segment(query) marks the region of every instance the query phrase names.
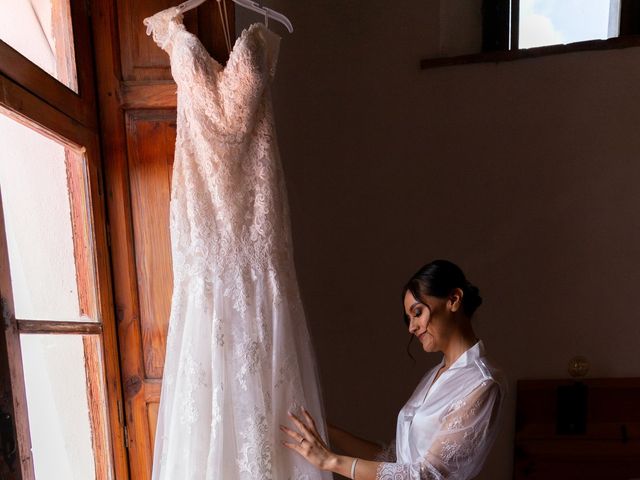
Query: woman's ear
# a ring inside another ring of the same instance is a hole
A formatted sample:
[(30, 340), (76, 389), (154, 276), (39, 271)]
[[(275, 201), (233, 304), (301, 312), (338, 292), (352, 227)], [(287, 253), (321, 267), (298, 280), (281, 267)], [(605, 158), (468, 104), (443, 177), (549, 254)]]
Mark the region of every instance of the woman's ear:
[(461, 288), (454, 288), (449, 297), (448, 303), (452, 312), (456, 312), (461, 308), (462, 304), (462, 299), (464, 294)]

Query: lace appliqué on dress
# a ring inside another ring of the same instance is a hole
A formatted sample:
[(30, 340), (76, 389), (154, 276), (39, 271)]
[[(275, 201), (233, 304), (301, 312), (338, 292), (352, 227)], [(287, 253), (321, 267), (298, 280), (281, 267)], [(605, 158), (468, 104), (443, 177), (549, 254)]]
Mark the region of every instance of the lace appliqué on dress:
[(258, 367), (262, 359), (260, 344), (254, 340), (247, 340), (239, 345), (236, 351), (236, 361), (240, 366), (237, 371), (236, 379), (239, 383), (243, 391), (247, 391), (248, 385), (252, 380), (252, 376), (256, 373)]
[(243, 443), (240, 450), (240, 455), (238, 459), (238, 464), (240, 471), (250, 474), (250, 478), (258, 480), (272, 480), (272, 449), (271, 444), (268, 439), (269, 431), (265, 416), (257, 408), (247, 421), (245, 430), (240, 433)]
[(207, 387), (206, 374), (203, 365), (194, 358), (192, 346), (186, 349), (185, 357), (182, 362), (183, 367), (181, 375), (186, 381), (181, 385), (180, 396), (182, 400), (182, 407), (180, 413), (180, 421), (182, 425), (189, 426), (198, 421), (200, 414), (197, 404), (196, 397), (198, 390)]

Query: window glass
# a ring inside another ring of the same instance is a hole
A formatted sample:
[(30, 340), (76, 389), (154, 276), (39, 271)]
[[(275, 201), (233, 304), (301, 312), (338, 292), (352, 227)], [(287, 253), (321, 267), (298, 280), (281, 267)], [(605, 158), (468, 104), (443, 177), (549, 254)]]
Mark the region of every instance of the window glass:
[(519, 48), (527, 48), (599, 39), (605, 39), (618, 36), (619, 30), (619, 22), (620, 0), (520, 0), (519, 21)]
[(86, 361), (82, 335), (51, 335), (27, 334), (21, 336), (22, 357), (35, 476), (39, 480), (91, 480), (96, 478), (96, 469), (92, 441), (93, 437), (90, 418), (90, 404), (87, 386)]
[(95, 291), (89, 226), (87, 200), (84, 194), (83, 161), (71, 155), (64, 146), (5, 116), (0, 113), (0, 143), (2, 150), (0, 157), (0, 182), (16, 318), (26, 320), (71, 321), (95, 321)]
[(0, 0), (0, 39), (76, 93), (78, 92), (72, 27), (71, 23), (69, 0)]

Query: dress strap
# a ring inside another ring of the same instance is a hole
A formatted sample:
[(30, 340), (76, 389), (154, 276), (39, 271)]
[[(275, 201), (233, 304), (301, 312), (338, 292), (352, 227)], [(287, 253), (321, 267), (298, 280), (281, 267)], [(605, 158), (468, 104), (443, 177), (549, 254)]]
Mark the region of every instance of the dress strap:
[(151, 35), (156, 44), (166, 51), (174, 33), (179, 30), (186, 30), (183, 21), (183, 14), (177, 6), (173, 6), (143, 19), (143, 23), (146, 27), (146, 34)]
[(260, 30), (265, 45), (267, 65), (270, 79), (273, 79), (275, 75), (277, 62), (278, 61), (281, 38), (280, 36), (271, 30), (264, 24), (257, 23), (253, 25), (262, 27)]

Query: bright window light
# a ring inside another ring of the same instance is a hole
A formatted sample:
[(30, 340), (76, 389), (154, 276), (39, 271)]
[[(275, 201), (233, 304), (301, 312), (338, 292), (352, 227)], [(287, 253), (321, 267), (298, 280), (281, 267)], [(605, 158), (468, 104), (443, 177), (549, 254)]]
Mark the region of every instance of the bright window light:
[(617, 37), (619, 33), (619, 22), (620, 0), (520, 0), (519, 39), (519, 48), (527, 48)]

